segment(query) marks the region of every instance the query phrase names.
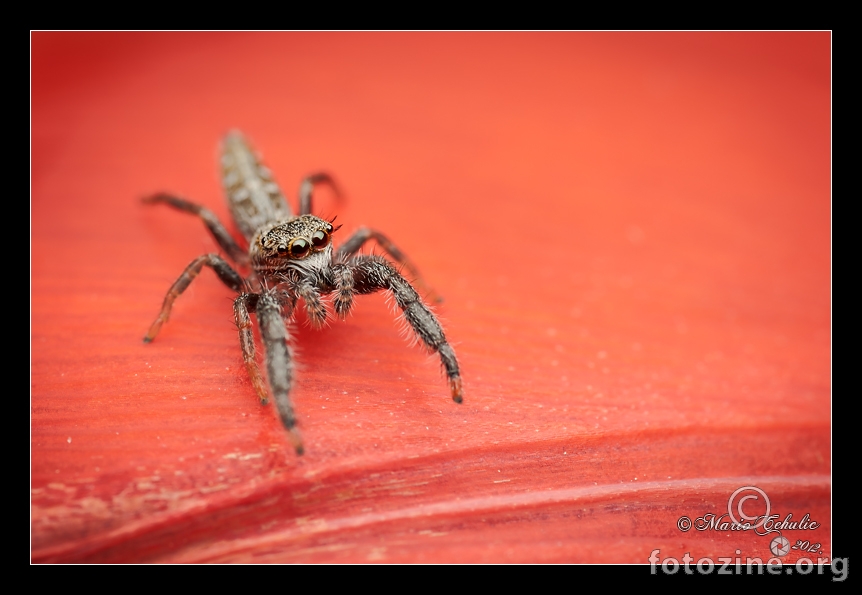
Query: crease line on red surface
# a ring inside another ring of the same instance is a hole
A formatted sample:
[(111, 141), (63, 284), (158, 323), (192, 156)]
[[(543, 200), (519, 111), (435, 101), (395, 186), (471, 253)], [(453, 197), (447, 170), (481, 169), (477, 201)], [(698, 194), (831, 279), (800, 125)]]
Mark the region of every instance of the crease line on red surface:
[[(295, 489), (298, 484), (328, 482), (335, 477), (345, 481), (353, 481), (341, 476), (356, 464), (348, 459), (337, 465), (326, 465), (302, 476), (259, 478), (240, 488), (219, 494), (215, 499), (196, 499), (166, 513), (134, 520), (107, 532), (87, 535), (80, 538), (31, 550), (31, 561), (83, 560), (125, 544), (132, 544), (148, 535), (171, 529), (178, 521), (217, 515), (221, 511), (266, 507), (265, 500), (282, 496), (290, 483)], [(638, 482), (630, 484), (606, 483), (596, 486), (511, 493), (496, 498), (512, 497), (515, 506), (524, 505), (518, 498), (538, 498), (537, 494), (546, 494), (545, 501), (555, 493), (562, 499), (600, 497), (604, 488), (609, 496), (622, 486), (629, 485), (628, 492), (643, 490), (652, 485), (655, 490), (664, 485), (668, 490), (687, 482), (708, 481), (692, 474), (688, 479), (658, 482)], [(518, 460), (526, 464), (533, 464), (556, 449), (614, 444), (614, 448), (632, 446), (635, 435), (628, 433), (559, 438), (541, 442), (542, 450), (528, 461), (519, 456)], [(662, 437), (663, 441), (698, 437), (702, 440), (710, 437), (722, 441), (738, 434), (738, 428), (713, 428), (706, 434), (687, 428), (668, 436), (665, 430), (654, 429), (637, 433), (638, 445), (643, 436), (655, 435)], [(450, 460), (454, 453), (447, 452), (409, 459), (414, 472), (425, 466), (439, 464), (441, 460)], [(795, 475), (776, 469), (779, 473), (743, 474), (740, 478), (801, 477), (829, 477), (828, 473)], [(428, 505), (415, 504), (386, 512), (396, 518), (404, 511), (428, 509)], [(389, 462), (383, 461), (374, 469), (365, 469), (362, 476), (391, 470)], [(765, 432), (788, 431), (783, 425), (774, 425), (767, 428), (759, 428), (757, 436), (763, 436)], [(816, 425), (811, 427), (793, 428), (804, 433), (827, 428)], [(511, 447), (492, 447), (491, 451), (505, 453), (510, 452)], [(751, 436), (747, 434), (733, 439), (736, 444), (743, 438), (750, 440)], [(368, 518), (366, 523), (385, 522), (386, 518), (375, 520)], [(725, 481), (726, 474), (710, 481)], [(476, 449), (468, 449), (474, 459), (477, 455)], [(476, 497), (477, 502), (486, 497)]]
[(299, 538), (360, 528), (412, 518), (446, 517), (465, 512), (482, 512), (487, 513), (557, 504), (611, 501), (631, 494), (663, 492), (669, 494), (683, 492), (701, 493), (726, 489), (729, 495), (734, 489), (752, 484), (766, 490), (780, 488), (812, 488), (831, 489), (831, 476), (821, 475), (750, 477), (696, 478), (624, 484), (613, 484), (490, 496), (412, 506), (378, 513), (374, 512), (328, 520), (304, 519), (302, 526), (273, 532), (257, 537), (217, 542), (201, 550), (199, 545), (193, 547), (194, 555), (186, 556), (182, 554), (166, 556), (165, 561), (180, 563), (187, 562), (205, 562), (225, 555), (263, 548)]

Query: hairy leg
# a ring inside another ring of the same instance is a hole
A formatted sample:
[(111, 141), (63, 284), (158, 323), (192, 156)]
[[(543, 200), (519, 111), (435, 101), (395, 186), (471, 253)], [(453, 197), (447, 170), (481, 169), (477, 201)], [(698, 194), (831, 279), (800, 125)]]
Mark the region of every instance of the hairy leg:
[(361, 227), (348, 238), (338, 249), (334, 258), (335, 262), (344, 262), (359, 251), (364, 244), (370, 240), (375, 240), (380, 247), (410, 274), (415, 283), (431, 302), (440, 303), (442, 299), (436, 292), (425, 283), (416, 267), (398, 247), (387, 237), (380, 232), (366, 227)]
[(245, 251), (240, 248), (224, 226), (210, 210), (204, 207), (175, 196), (163, 193), (158, 193), (141, 199), (144, 203), (149, 204), (163, 203), (185, 212), (198, 215), (202, 220), (218, 244), (234, 262), (247, 264), (248, 257)]
[(238, 329), (240, 344), (245, 365), (253, 386), (262, 404), (268, 404), (268, 395), (263, 377), (255, 358), (255, 347), (251, 320), (248, 312), (256, 312), (258, 303), (259, 295), (243, 293), (234, 300), (234, 309), (236, 324)]
[(403, 312), (404, 317), (418, 337), (430, 350), (438, 353), (449, 381), (452, 398), (457, 404), (462, 402), (462, 388), (459, 365), (453, 350), (447, 341), (437, 318), (423, 302), (414, 288), (391, 264), (381, 257), (375, 256), (357, 256), (347, 264), (353, 273), (353, 290), (360, 295), (388, 289)]
[(200, 272), (204, 265), (212, 268), (222, 282), (236, 292), (240, 292), (243, 285), (243, 279), (226, 261), (216, 254), (207, 254), (198, 257), (188, 265), (166, 294), (161, 311), (153, 323), (143, 340), (148, 343), (155, 338), (164, 322), (168, 320), (173, 303), (178, 296), (185, 291), (192, 281)]
[(312, 214), (312, 202), (314, 186), (320, 183), (324, 183), (330, 186), (337, 197), (341, 196), (340, 190), (334, 180), (329, 174), (320, 172), (306, 177), (301, 183), (299, 193), (299, 215)]
[(296, 419), (289, 396), (293, 378), (293, 362), (286, 328), (277, 296), (274, 292), (264, 292), (259, 295), (256, 311), (266, 355), (266, 364), (269, 383), (281, 420), (297, 453), (302, 454), (304, 450), (301, 438), (296, 425)]

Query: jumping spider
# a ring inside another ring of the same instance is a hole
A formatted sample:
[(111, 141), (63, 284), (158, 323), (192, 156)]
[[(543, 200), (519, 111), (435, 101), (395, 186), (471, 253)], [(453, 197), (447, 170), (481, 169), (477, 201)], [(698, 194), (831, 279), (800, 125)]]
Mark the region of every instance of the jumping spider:
[(445, 338), (441, 325), (414, 288), (389, 261), (379, 256), (356, 254), (367, 241), (373, 239), (398, 263), (418, 279), (416, 269), (396, 246), (382, 234), (372, 229), (360, 228), (337, 249), (333, 249), (332, 234), (342, 227), (310, 214), (314, 184), (327, 183), (337, 192), (332, 178), (323, 173), (304, 178), (299, 190), (299, 215), (294, 215), (279, 187), (239, 132), (230, 132), (224, 140), (221, 161), (224, 187), (232, 216), (250, 248), (244, 251), (210, 210), (179, 197), (161, 193), (142, 199), (147, 203), (162, 203), (200, 217), (220, 247), (232, 261), (252, 272), (244, 278), (216, 253), (205, 254), (193, 260), (169, 289), (160, 312), (143, 340), (150, 343), (168, 319), (173, 303), (205, 266), (210, 267), (222, 282), (239, 294), (234, 301), (234, 312), (245, 366), (262, 404), (268, 403), (268, 390), (256, 360), (250, 313), (256, 314), (264, 347), (268, 383), (282, 422), (297, 453), (302, 455), (303, 447), (289, 395), (293, 380), (293, 364), (286, 322), (292, 319), (298, 300), (302, 298), (310, 323), (317, 328), (326, 323), (329, 313), (322, 297), (333, 293), (332, 304), (338, 317), (344, 319), (353, 306), (355, 296), (385, 290), (389, 291), (419, 340), (431, 351), (439, 354), (447, 377), (453, 400), (461, 404), (462, 391), (459, 367), (453, 350)]

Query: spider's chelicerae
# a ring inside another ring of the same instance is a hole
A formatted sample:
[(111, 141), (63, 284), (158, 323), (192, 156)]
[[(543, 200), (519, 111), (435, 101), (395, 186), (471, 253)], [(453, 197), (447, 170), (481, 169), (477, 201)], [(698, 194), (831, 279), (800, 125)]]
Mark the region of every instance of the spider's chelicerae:
[(143, 340), (150, 343), (168, 319), (173, 303), (205, 266), (210, 267), (223, 283), (238, 293), (233, 305), (243, 357), (249, 376), (262, 404), (267, 404), (269, 392), (256, 360), (250, 313), (256, 314), (264, 347), (268, 384), (284, 426), (297, 453), (302, 455), (303, 447), (289, 395), (293, 382), (293, 365), (289, 338), (285, 323), (292, 318), (299, 298), (303, 300), (309, 320), (316, 327), (322, 326), (330, 315), (323, 297), (332, 294), (332, 305), (339, 318), (345, 318), (353, 306), (355, 296), (384, 290), (389, 291), (418, 338), (428, 349), (440, 355), (454, 402), (462, 402), (460, 371), (453, 349), (448, 343), (439, 322), (415, 289), (390, 262), (380, 256), (357, 254), (364, 244), (372, 238), (398, 263), (418, 279), (415, 267), (389, 239), (375, 230), (361, 227), (337, 249), (333, 250), (332, 235), (341, 227), (311, 214), (312, 193), (315, 183), (326, 183), (336, 187), (327, 174), (312, 175), (303, 180), (299, 194), (299, 214), (295, 215), (267, 168), (263, 166), (240, 133), (232, 131), (224, 140), (221, 160), (223, 181), (231, 214), (249, 246), (248, 251), (243, 250), (211, 211), (179, 197), (161, 193), (144, 198), (146, 203), (163, 203), (200, 217), (220, 247), (235, 263), (251, 271), (245, 278), (220, 256), (213, 253), (200, 256), (193, 260), (169, 289), (160, 312)]

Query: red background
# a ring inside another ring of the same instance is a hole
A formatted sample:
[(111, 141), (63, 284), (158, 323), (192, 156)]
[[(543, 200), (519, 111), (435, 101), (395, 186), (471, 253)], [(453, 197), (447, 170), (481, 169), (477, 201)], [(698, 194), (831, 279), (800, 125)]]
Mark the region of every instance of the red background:
[[(768, 539), (748, 532), (679, 531), (676, 519), (726, 511), (728, 496), (738, 487), (755, 484), (770, 496), (773, 512), (815, 518), (822, 527), (784, 535), (817, 543), (830, 556), (830, 33), (115, 33), (32, 33), (31, 447), (31, 553), (33, 561), (645, 562), (652, 549), (673, 556), (769, 556)], [(451, 402), (437, 360), (406, 344), (382, 295), (362, 298), (350, 320), (313, 332), (300, 317), (293, 329), (300, 370), (293, 397), (306, 443), (305, 457), (292, 453), (272, 407), (260, 407), (243, 367), (228, 290), (207, 270), (176, 303), (172, 318), (150, 346), (140, 342), (171, 283), (194, 257), (216, 248), (200, 221), (166, 208), (142, 206), (139, 197), (162, 189), (183, 194), (229, 220), (217, 174), (217, 143), (231, 127), (246, 132), (291, 198), (305, 173), (332, 171), (347, 192), (344, 204), (320, 191), (319, 213), (339, 216), (341, 240), (362, 223), (383, 230), (412, 258), (445, 302), (436, 308), (462, 364), (465, 404)]]

